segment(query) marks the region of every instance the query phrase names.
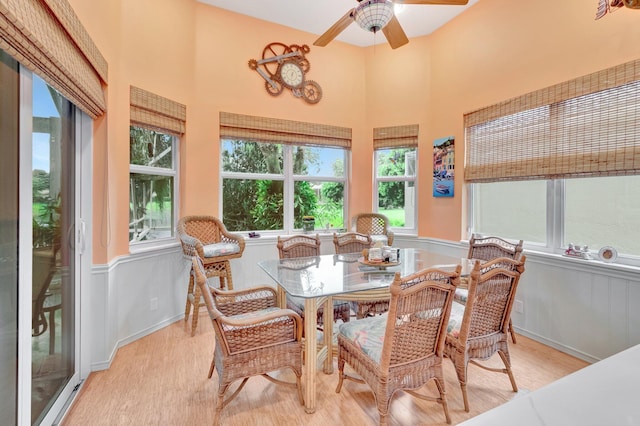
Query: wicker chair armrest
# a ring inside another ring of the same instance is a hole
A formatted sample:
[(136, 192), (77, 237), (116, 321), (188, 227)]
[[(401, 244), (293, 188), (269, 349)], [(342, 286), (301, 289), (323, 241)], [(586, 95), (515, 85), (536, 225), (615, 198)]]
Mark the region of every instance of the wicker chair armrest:
[(235, 254), (239, 257), (243, 253), (245, 246), (245, 241), (243, 236), (239, 234), (229, 232), (225, 228), (221, 228), (220, 231), (221, 238), (221, 242), (233, 244), (237, 245), (239, 248), (239, 252)]
[(278, 292), (273, 287), (266, 285), (261, 286), (257, 286), (245, 289), (229, 290), (215, 289), (214, 298), (218, 295), (223, 296), (250, 296), (253, 294), (258, 294), (264, 292), (268, 293), (276, 297)]
[[(301, 342), (302, 338), (302, 318), (296, 313), (288, 308), (269, 311), (260, 315), (256, 315), (246, 318), (230, 318), (223, 315), (216, 319), (222, 327), (222, 337), (216, 343), (223, 345), (226, 352), (230, 354), (243, 352), (294, 341)], [(252, 335), (249, 340), (246, 335)]]
[(290, 317), (296, 325), (298, 327), (302, 327), (302, 319), (297, 313), (289, 309), (278, 309), (276, 310), (272, 310), (260, 315), (257, 315), (245, 318), (234, 318), (223, 315), (219, 317), (219, 321), (224, 324), (229, 326), (236, 327), (263, 326), (267, 326), (274, 320), (284, 317)]
[(260, 286), (239, 290), (221, 290), (216, 288), (212, 288), (212, 293), (217, 309), (224, 315), (231, 316), (268, 308), (277, 306), (277, 294), (276, 290), (268, 286)]
[(198, 239), (190, 235), (186, 234), (181, 234), (180, 239), (182, 244), (184, 255), (189, 257), (198, 256), (202, 259), (204, 257), (203, 246), (202, 242)]

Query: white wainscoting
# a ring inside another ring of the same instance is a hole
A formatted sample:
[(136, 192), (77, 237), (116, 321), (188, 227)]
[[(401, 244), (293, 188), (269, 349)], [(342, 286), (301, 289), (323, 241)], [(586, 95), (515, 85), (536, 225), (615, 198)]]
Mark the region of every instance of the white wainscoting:
[[(523, 313), (513, 313), (512, 319), (517, 332), (590, 362), (594, 362), (640, 343), (640, 269), (531, 252), (525, 251), (527, 260), (516, 298), (523, 302)], [(176, 244), (159, 250), (118, 257), (107, 265), (94, 265), (92, 271), (91, 306), (82, 319), (82, 324), (91, 328), (91, 371), (108, 368), (118, 348), (183, 318), (189, 270), (189, 263), (183, 258), (180, 246)], [(270, 236), (248, 240), (242, 258), (231, 260), (234, 288), (240, 289), (262, 284), (276, 285), (257, 265), (258, 260), (277, 258), (276, 238)], [(395, 242), (396, 247), (417, 247), (457, 257), (466, 257), (467, 247), (464, 243), (396, 235)], [(321, 234), (323, 254), (333, 253), (332, 234)], [(151, 301), (157, 298), (157, 309), (151, 310)], [(202, 321), (199, 326), (208, 326), (208, 322)]]
[[(91, 371), (107, 369), (114, 358), (118, 348), (160, 329), (184, 317), (185, 300), (189, 268), (189, 264), (183, 257), (181, 247), (177, 243), (161, 249), (121, 256), (112, 260), (109, 265), (93, 265), (91, 300), (90, 319), (82, 318), (82, 324), (88, 324), (92, 327), (91, 340)], [(157, 309), (152, 309), (152, 298), (157, 300)]]
[[(512, 312), (512, 321), (517, 332), (589, 362), (598, 361), (640, 343), (640, 269), (591, 260), (587, 261), (542, 253), (536, 253), (525, 250), (526, 260), (525, 271), (520, 281), (516, 297), (523, 305), (523, 313)], [(418, 245), (423, 248), (454, 255), (466, 256), (468, 246), (430, 239), (420, 239)]]

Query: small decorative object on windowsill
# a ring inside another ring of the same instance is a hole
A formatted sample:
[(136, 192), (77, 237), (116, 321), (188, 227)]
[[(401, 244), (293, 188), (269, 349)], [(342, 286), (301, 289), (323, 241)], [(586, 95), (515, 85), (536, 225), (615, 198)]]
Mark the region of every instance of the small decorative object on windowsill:
[(617, 250), (613, 247), (607, 246), (600, 248), (598, 255), (599, 259), (604, 262), (610, 263), (615, 261), (616, 260), (618, 255)]
[(313, 232), (315, 228), (315, 218), (312, 216), (304, 216), (302, 220), (303, 228), (304, 233)]
[(564, 252), (564, 256), (577, 258), (589, 260), (594, 258), (589, 252), (588, 246), (577, 246), (571, 243), (570, 243), (567, 248)]

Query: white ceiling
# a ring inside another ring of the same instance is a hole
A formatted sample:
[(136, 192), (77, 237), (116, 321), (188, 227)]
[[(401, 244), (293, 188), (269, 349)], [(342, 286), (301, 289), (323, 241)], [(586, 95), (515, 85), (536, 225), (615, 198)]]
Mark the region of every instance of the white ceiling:
[[(319, 36), (357, 4), (357, 0), (197, 0), (213, 6), (308, 32)], [(429, 34), (480, 0), (470, 0), (466, 6), (436, 5), (404, 5), (397, 17), (409, 39)], [(362, 29), (354, 22), (335, 39), (350, 44), (363, 47), (387, 42), (383, 34), (373, 34)]]

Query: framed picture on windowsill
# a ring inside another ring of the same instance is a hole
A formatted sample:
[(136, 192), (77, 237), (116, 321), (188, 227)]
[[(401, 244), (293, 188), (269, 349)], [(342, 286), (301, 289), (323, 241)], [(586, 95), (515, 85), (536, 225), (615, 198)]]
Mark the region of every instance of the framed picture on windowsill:
[(454, 161), (455, 157), (454, 150), (454, 136), (440, 138), (435, 140), (433, 146), (433, 197), (454, 197)]

